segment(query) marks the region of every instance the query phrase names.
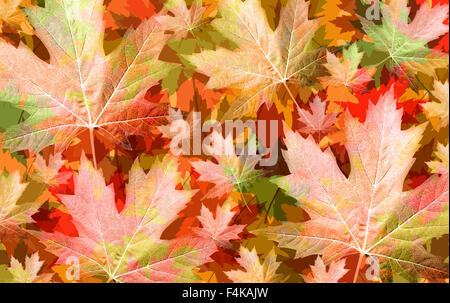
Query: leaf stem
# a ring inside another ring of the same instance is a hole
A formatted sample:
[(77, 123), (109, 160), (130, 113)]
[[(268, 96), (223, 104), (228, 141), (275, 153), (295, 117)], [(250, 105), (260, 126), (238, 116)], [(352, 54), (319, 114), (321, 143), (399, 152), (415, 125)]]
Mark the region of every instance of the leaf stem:
[(360, 270), (363, 257), (363, 255), (364, 254), (360, 253), (356, 269), (353, 280), (353, 283), (357, 283), (357, 281), (358, 275)]
[(267, 210), (266, 215), (265, 221), (268, 222), (269, 216), (269, 212), (273, 204), (273, 201), (274, 203), (276, 197), (279, 192), (280, 188), (278, 187), (271, 201)]
[[(232, 225), (235, 224), (235, 223), (244, 210), (247, 209), (246, 206), (244, 209), (243, 207), (234, 219)], [(253, 196), (247, 203), (247, 204), (253, 201), (256, 197), (257, 196)]]
[(189, 172), (189, 174), (185, 181), (182, 183), (182, 187), (184, 188), (184, 185), (190, 180), (191, 176), (191, 172)]
[(193, 97), (195, 109), (197, 112), (199, 108), (197, 98), (197, 93), (196, 89), (195, 80), (194, 76), (192, 76), (193, 90)]
[(91, 127), (90, 126), (89, 131), (90, 136), (91, 152), (92, 152), (94, 168), (97, 169), (97, 165), (96, 152), (95, 148), (94, 137), (93, 128)]

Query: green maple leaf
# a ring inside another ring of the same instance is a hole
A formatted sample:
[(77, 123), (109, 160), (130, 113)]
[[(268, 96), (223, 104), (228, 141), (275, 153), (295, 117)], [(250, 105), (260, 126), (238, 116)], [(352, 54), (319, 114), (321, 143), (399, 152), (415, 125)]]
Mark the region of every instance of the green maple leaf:
[(371, 38), (370, 42), (362, 40), (358, 42), (359, 46), (364, 52), (365, 55), (360, 64), (365, 67), (376, 67), (377, 71), (374, 75), (377, 87), (380, 83), (381, 70), (385, 67), (390, 71), (395, 67), (400, 67), (400, 71), (407, 74), (414, 73), (416, 64), (422, 64), (428, 61), (448, 62), (448, 58), (444, 58), (441, 56), (429, 56), (436, 53), (428, 48), (428, 43), (438, 38), (449, 30), (443, 23), (447, 16), (449, 6), (436, 6), (429, 10), (425, 4), (420, 7), (414, 19), (408, 23), (407, 12), (409, 12), (408, 8), (403, 8), (395, 14), (394, 8), (390, 7), (385, 8), (391, 13), (383, 16), (380, 25), (360, 17), (363, 31)]
[(285, 205), (298, 205), (297, 200), (289, 195), (282, 189), (281, 189), (275, 184), (275, 180), (280, 177), (274, 177), (270, 178), (258, 178), (248, 186), (248, 191), (256, 195), (256, 199), (258, 204), (265, 204), (264, 208), (267, 212), (268, 217), (273, 217), (279, 221), (286, 221), (287, 219), (286, 214), (282, 206)]
[(381, 71), (385, 66), (390, 72), (393, 67), (406, 62), (426, 62), (425, 55), (431, 54), (426, 41), (420, 40), (412, 40), (412, 37), (404, 34), (388, 21), (384, 20), (381, 25), (370, 24), (367, 20), (362, 19), (363, 28), (374, 42), (369, 42), (361, 40), (358, 44), (365, 54), (360, 64), (367, 67), (376, 67), (377, 70), (374, 76), (378, 87), (380, 84)]

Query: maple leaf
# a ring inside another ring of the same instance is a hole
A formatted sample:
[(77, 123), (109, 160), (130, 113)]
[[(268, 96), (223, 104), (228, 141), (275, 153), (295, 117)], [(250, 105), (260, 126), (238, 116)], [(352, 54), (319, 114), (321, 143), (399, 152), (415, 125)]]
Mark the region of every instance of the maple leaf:
[(304, 277), (305, 283), (337, 283), (349, 270), (345, 268), (345, 259), (340, 260), (336, 262), (333, 261), (329, 266), (328, 271), (322, 259), (319, 255), (316, 260), (314, 265), (311, 266), (312, 273)]
[(430, 161), (426, 163), (429, 167), (432, 173), (449, 172), (449, 145), (448, 143), (445, 147), (443, 144), (438, 143), (437, 147), (437, 151), (435, 152), (434, 153), (436, 160)]
[(383, 17), (386, 16), (394, 20), (405, 22), (409, 21), (408, 20), (408, 16), (410, 12), (410, 9), (407, 2), (402, 0), (386, 0), (385, 2), (381, 3), (383, 11)]
[(33, 28), (30, 24), (26, 16), (20, 8), (21, 7), (32, 7), (32, 0), (5, 0), (1, 2), (0, 17), (0, 33), (2, 33), (3, 22), (17, 30), (25, 34), (29, 35), (33, 35)]
[(22, 183), (20, 175), (18, 171), (16, 171), (6, 176), (0, 170), (0, 228), (5, 228), (9, 229), (15, 225), (34, 222), (30, 216), (39, 208), (40, 203), (32, 202), (18, 205), (17, 202), (24, 192), (28, 185), (28, 183)]
[(193, 1), (193, 2), (188, 10), (185, 0), (174, 0), (169, 2), (165, 3), (166, 10), (174, 16), (167, 15), (167, 14), (156, 16), (155, 19), (167, 30), (174, 32), (173, 38), (178, 39), (186, 38), (186, 36), (190, 33), (197, 27), (202, 24), (201, 23), (202, 16), (206, 8), (201, 5), (201, 1)]
[(204, 15), (210, 17), (215, 17), (217, 13), (219, 8), (219, 3), (223, 0), (203, 0), (204, 3), (206, 7), (206, 8)]
[(214, 188), (213, 188), (206, 194), (204, 198), (209, 198), (220, 197), (224, 195), (229, 193), (233, 188), (233, 184), (231, 180), (224, 175), (226, 175), (224, 170), (221, 166), (210, 161), (199, 161), (192, 163), (192, 165), (196, 171), (200, 174), (199, 181), (206, 181), (214, 184)]
[(281, 263), (276, 261), (276, 255), (274, 251), (271, 251), (266, 257), (262, 263), (260, 262), (259, 258), (255, 249), (251, 250), (251, 251), (244, 247), (241, 247), (239, 251), (240, 256), (237, 261), (246, 271), (238, 270), (234, 270), (225, 272), (228, 277), (234, 282), (241, 283), (276, 283), (280, 281), (280, 275), (276, 274), (276, 272), (280, 264)]
[(435, 51), (431, 51), (431, 52), (424, 56), (424, 60), (408, 61), (408, 66), (410, 66), (410, 70), (414, 72), (415, 74), (422, 73), (431, 77), (435, 78), (436, 70), (443, 69), (449, 69), (449, 58), (448, 54)]
[(256, 155), (251, 152), (251, 149), (256, 146), (255, 136), (251, 136), (243, 147), (240, 155), (236, 155), (234, 151), (229, 150), (227, 146), (233, 147), (233, 141), (230, 136), (224, 137), (219, 133), (215, 131), (211, 134), (211, 145), (204, 145), (204, 152), (214, 157), (218, 164), (208, 161), (198, 161), (191, 163), (192, 167), (201, 175), (197, 180), (213, 183), (214, 185), (203, 197), (203, 199), (219, 198), (229, 194), (235, 189), (238, 191), (246, 208), (253, 214), (253, 211), (249, 208), (247, 199), (244, 194), (248, 192), (251, 187), (254, 180), (261, 176), (261, 171), (255, 169), (256, 164), (262, 159), (262, 155)]
[(364, 31), (373, 41), (369, 42), (361, 40), (360, 44), (364, 50), (365, 56), (362, 63), (365, 66), (378, 68), (374, 78), (379, 86), (381, 71), (385, 65), (390, 71), (393, 67), (402, 65), (413, 71), (416, 64), (430, 61), (445, 62), (449, 59), (429, 55), (437, 52), (431, 52), (427, 46), (427, 43), (435, 39), (448, 32), (448, 26), (442, 23), (447, 19), (448, 13), (448, 5), (438, 5), (430, 9), (424, 3), (417, 12), (413, 21), (408, 24), (408, 16), (409, 10), (398, 6), (394, 9), (387, 8), (387, 11), (395, 11), (395, 13), (387, 14), (383, 17), (381, 25), (376, 24), (363, 18), (360, 19)]
[[(337, 114), (333, 113), (329, 114), (326, 114), (326, 102), (321, 101), (320, 97), (316, 96), (312, 102), (310, 103), (311, 113), (306, 110), (300, 109), (303, 113), (303, 115), (299, 117), (299, 121), (306, 125), (299, 129), (300, 132), (306, 134), (315, 134), (317, 133), (322, 134), (326, 134), (332, 125), (336, 122), (337, 118)], [(309, 118), (307, 120), (303, 118), (304, 116)]]
[(323, 58), (318, 58), (320, 50), (308, 50), (308, 44), (318, 25), (318, 20), (308, 20), (308, 3), (303, 0), (291, 0), (287, 5), (281, 9), (279, 25), (274, 32), (267, 23), (264, 11), (258, 0), (248, 0), (244, 2), (237, 0), (230, 0), (221, 2), (221, 18), (214, 19), (211, 24), (219, 32), (236, 44), (239, 48), (233, 51), (219, 47), (215, 50), (205, 50), (200, 53), (189, 56), (189, 60), (202, 72), (211, 77), (206, 86), (215, 89), (227, 87), (240, 90), (239, 99), (234, 100), (228, 112), (224, 114), (224, 119), (240, 117), (249, 111), (258, 107), (263, 93), (269, 101), (278, 87), (284, 87), (294, 103), (295, 97), (288, 85), (306, 84), (309, 78), (317, 73), (317, 64)]
[[(370, 4), (363, 1), (321, 0), (0, 0), (0, 235), (0, 282), (118, 282), (285, 282), (285, 273), (297, 272), (294, 278), (308, 283), (342, 282), (352, 278), (354, 282), (448, 282), (448, 194), (449, 154), (448, 135), (448, 0), (385, 0)], [(262, 156), (248, 153), (251, 145), (268, 151), (266, 140), (250, 128), (236, 134), (236, 139), (224, 138), (220, 132), (202, 136), (201, 157), (184, 157), (198, 154), (190, 140), (196, 128), (193, 110), (211, 121), (241, 118), (284, 121), (285, 127), (277, 137), (283, 155), (272, 168), (263, 168)], [(358, 15), (369, 17), (367, 9), (379, 5), (384, 16), (371, 22)], [(256, 237), (236, 248), (237, 243), (251, 231)], [(183, 134), (182, 153), (171, 149)], [(88, 162), (83, 152), (94, 155)], [(138, 153), (145, 143), (146, 154)], [(165, 147), (170, 139), (170, 153)]]
[(356, 31), (351, 22), (358, 19), (355, 15), (355, 3), (352, 1), (330, 0), (326, 1), (316, 1), (311, 1), (311, 5), (316, 4), (323, 4), (315, 15), (321, 18), (320, 25), (324, 30), (317, 30), (316, 37), (320, 40), (320, 36), (328, 46), (341, 46), (352, 40), (356, 33)]
[(236, 214), (235, 212), (231, 211), (230, 206), (227, 204), (222, 207), (217, 206), (215, 219), (211, 211), (203, 205), (201, 210), (201, 214), (198, 218), (202, 226), (201, 228), (197, 228), (193, 229), (199, 237), (203, 238), (208, 241), (212, 241), (220, 247), (230, 248), (231, 247), (229, 243), (230, 240), (235, 240), (239, 239), (239, 233), (241, 233), (245, 227), (245, 225), (229, 225), (231, 221)]
[(44, 233), (43, 237), (50, 249), (58, 252), (58, 264), (65, 264), (76, 256), (84, 273), (108, 281), (149, 282), (165, 282), (196, 281), (196, 276), (192, 272), (192, 268), (207, 260), (208, 256), (215, 251), (215, 247), (198, 246), (202, 242), (194, 238), (179, 238), (172, 240), (160, 240), (162, 232), (177, 216), (178, 212), (190, 201), (188, 192), (174, 189), (180, 180), (177, 171), (177, 162), (166, 157), (162, 162), (157, 160), (147, 175), (136, 161), (131, 169), (127, 189), (125, 208), (119, 213), (115, 205), (113, 184), (106, 186), (102, 176), (83, 156), (78, 176), (74, 176), (74, 195), (58, 195), (72, 217), (78, 232), (78, 237), (71, 237), (61, 234)]
[(25, 174), (27, 170), (25, 166), (15, 158), (13, 158), (9, 152), (3, 153), (0, 144), (0, 229), (13, 229), (18, 224), (35, 222), (31, 217), (39, 207), (41, 203), (30, 201), (18, 203), (30, 183), (24, 182), (22, 176)]
[(94, 150), (93, 137), (94, 130), (113, 142), (117, 142), (129, 149), (128, 135), (144, 133), (161, 118), (166, 109), (143, 99), (148, 88), (152, 87), (176, 65), (159, 61), (158, 57), (168, 38), (153, 19), (146, 20), (135, 30), (130, 30), (126, 33), (122, 42), (114, 52), (105, 57), (103, 49), (103, 22), (102, 17), (103, 7), (100, 1), (51, 0), (46, 2), (45, 8), (25, 9), (30, 20), (36, 29), (36, 34), (46, 46), (50, 56), (50, 64), (43, 62), (22, 44), (17, 49), (6, 43), (0, 41), (0, 89), (4, 91), (2, 100), (22, 109), (28, 113), (29, 117), (21, 123), (10, 127), (4, 134), (4, 146), (14, 151), (27, 149), (39, 151), (44, 146), (56, 144), (56, 149), (63, 149), (69, 145), (71, 140), (81, 132), (86, 130), (90, 132), (91, 149)]
[(155, 14), (155, 10), (159, 10), (159, 7), (155, 7), (155, 2), (150, 1), (134, 0), (106, 0), (105, 3), (106, 9), (105, 16), (106, 28), (113, 30), (119, 30), (123, 28), (127, 28), (131, 26), (136, 26), (143, 20), (150, 17)]
[(437, 80), (434, 80), (434, 90), (432, 91), (433, 95), (439, 102), (434, 102), (436, 101), (426, 103), (422, 106), (425, 112), (427, 117), (430, 121), (434, 128), (438, 131), (449, 124), (449, 85), (448, 81), (444, 84)]
[[(409, 9), (397, 8), (397, 19), (394, 15), (393, 19), (392, 19), (400, 30), (405, 34), (417, 40), (431, 41), (444, 34), (448, 31), (448, 27), (443, 22), (448, 14), (448, 6), (442, 5), (435, 6), (431, 8), (428, 5), (422, 4), (416, 14), (413, 20), (408, 23), (408, 19)], [(406, 5), (405, 1), (397, 1), (404, 4), (399, 5)], [(406, 10), (407, 14), (404, 14)]]
[(60, 152), (49, 157), (48, 166), (45, 160), (40, 154), (36, 154), (36, 160), (34, 164), (35, 170), (32, 176), (32, 179), (37, 181), (42, 182), (51, 186), (57, 186), (60, 184), (67, 184), (71, 174), (68, 172), (59, 172), (65, 161), (61, 159), (63, 158)]
[(41, 269), (44, 262), (39, 260), (39, 253), (35, 252), (30, 256), (25, 256), (25, 262), (24, 267), (16, 258), (12, 257), (10, 266), (8, 269), (12, 275), (15, 282), (20, 283), (31, 283), (35, 282), (42, 283), (48, 282), (51, 278), (52, 274), (41, 275), (37, 275)]
[(0, 172), (4, 172), (5, 171), (11, 174), (12, 173), (16, 171), (18, 171), (21, 176), (22, 176), (26, 173), (27, 169), (23, 163), (19, 161), (16, 157), (13, 156), (9, 150), (4, 149), (0, 142)]
[[(8, 269), (8, 265), (6, 264), (0, 264), (0, 283), (10, 283), (14, 281), (14, 279), (11, 273)], [(5, 249), (4, 245), (0, 242), (0, 253), (4, 254), (5, 253)]]
[[(405, 130), (400, 130), (402, 110), (396, 110), (393, 88), (379, 99), (376, 105), (370, 104), (365, 122), (361, 123), (347, 114), (345, 129), (347, 140), (345, 145), (350, 159), (351, 171), (348, 178), (342, 173), (330, 148), (322, 152), (311, 137), (304, 139), (298, 134), (291, 131), (286, 132), (286, 141), (287, 151), (283, 153), (291, 174), (277, 181), (281, 187), (298, 199), (302, 206), (309, 214), (310, 220), (300, 224), (286, 224), (266, 229), (260, 232), (278, 242), (279, 246), (294, 249), (298, 258), (320, 253), (326, 263), (356, 252), (378, 258), (386, 262), (386, 266), (411, 279), (418, 273), (429, 271), (439, 274), (448, 275), (446, 265), (439, 257), (431, 255), (421, 246), (435, 238), (448, 233), (448, 174), (434, 175), (413, 191), (403, 192), (404, 179), (414, 161), (413, 155), (418, 148), (425, 125), (415, 126)], [(355, 274), (359, 273), (360, 263)]]
[(248, 182), (260, 176), (260, 171), (254, 169), (261, 157), (260, 155), (246, 155), (238, 156), (233, 154), (217, 153), (213, 153), (218, 164), (216, 164), (210, 161), (197, 161), (192, 163), (192, 165), (196, 171), (200, 174), (199, 181), (206, 181), (214, 184), (214, 187), (208, 191), (204, 198), (214, 198), (221, 197), (227, 194), (236, 186), (240, 192), (244, 191)]
[(375, 71), (375, 69), (371, 69), (367, 70), (363, 69), (358, 69), (358, 65), (359, 65), (363, 56), (363, 52), (358, 52), (358, 48), (356, 44), (352, 44), (348, 49), (344, 49), (342, 62), (335, 55), (327, 51), (327, 63), (323, 65), (328, 69), (330, 76), (320, 77), (319, 80), (327, 91), (327, 101), (334, 101), (358, 103), (358, 99), (352, 94), (353, 90), (358, 91), (362, 91), (365, 87), (366, 84), (372, 80), (371, 76)]
[(242, 191), (245, 184), (252, 179), (257, 178), (261, 173), (253, 169), (261, 157), (258, 156), (241, 158), (236, 156), (221, 156), (218, 165), (210, 161), (197, 161), (192, 163), (192, 165), (196, 171), (200, 174), (199, 181), (205, 181), (213, 183), (214, 187), (204, 196), (205, 199), (223, 196), (227, 194), (236, 186)]

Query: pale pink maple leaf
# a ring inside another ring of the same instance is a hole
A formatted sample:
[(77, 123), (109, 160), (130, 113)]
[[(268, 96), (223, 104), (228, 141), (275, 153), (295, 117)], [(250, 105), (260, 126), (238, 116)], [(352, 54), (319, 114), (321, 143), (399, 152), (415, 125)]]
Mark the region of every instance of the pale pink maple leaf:
[[(333, 125), (337, 119), (337, 113), (326, 114), (326, 102), (321, 101), (320, 97), (316, 96), (312, 102), (310, 102), (310, 106), (312, 113), (306, 110), (300, 109), (303, 114), (299, 116), (299, 121), (306, 125), (299, 129), (300, 132), (306, 134), (313, 134), (317, 133), (322, 134), (327, 132)], [(303, 118), (307, 116), (307, 119)]]
[(201, 228), (195, 228), (193, 229), (198, 236), (208, 241), (213, 241), (217, 245), (221, 247), (230, 247), (229, 241), (239, 239), (239, 235), (244, 229), (245, 225), (230, 225), (232, 218), (237, 214), (230, 210), (230, 206), (227, 204), (221, 207), (217, 205), (215, 219), (212, 212), (208, 208), (203, 205), (201, 210), (201, 214), (198, 218), (202, 226)]
[(64, 264), (77, 257), (83, 271), (97, 276), (107, 281), (161, 282), (174, 281), (191, 281), (196, 279), (191, 272), (193, 267), (204, 263), (215, 250), (215, 246), (201, 246), (206, 244), (195, 237), (170, 240), (160, 240), (162, 232), (177, 216), (178, 212), (186, 205), (190, 197), (189, 191), (174, 189), (181, 179), (177, 173), (177, 162), (169, 157), (165, 158), (162, 162), (157, 160), (147, 175), (136, 161), (130, 171), (125, 207), (120, 214), (116, 208), (113, 185), (107, 186), (100, 172), (83, 156), (81, 160), (79, 174), (74, 176), (74, 195), (58, 195), (69, 212), (78, 231), (78, 237), (70, 237), (59, 233), (53, 234), (46, 233), (42, 236), (47, 242), (49, 248), (58, 254), (58, 264)]
[(172, 15), (165, 14), (161, 14), (155, 17), (155, 20), (166, 30), (175, 32), (173, 37), (176, 39), (181, 39), (186, 37), (189, 33), (193, 33), (193, 30), (201, 24), (201, 19), (206, 7), (203, 7), (200, 1), (200, 5), (194, 2), (191, 5), (189, 9), (188, 9), (184, 0), (180, 0), (176, 5), (168, 10)]
[(328, 270), (321, 257), (319, 255), (316, 260), (314, 265), (311, 266), (312, 273), (304, 277), (305, 283), (338, 283), (339, 281), (349, 270), (345, 268), (345, 259), (342, 259), (336, 262), (334, 261), (331, 262), (328, 268)]
[(409, 191), (403, 191), (405, 178), (415, 160), (413, 156), (419, 147), (421, 138), (426, 125), (413, 126), (405, 130), (401, 128), (403, 110), (396, 110), (396, 101), (393, 88), (378, 99), (377, 105), (369, 104), (366, 121), (362, 123), (347, 113), (345, 132), (347, 139), (345, 146), (349, 155), (351, 170), (348, 178), (342, 172), (330, 147), (323, 152), (311, 137), (305, 139), (300, 135), (291, 131), (286, 132), (286, 141), (287, 150), (283, 154), (291, 174), (276, 183), (299, 200), (303, 209), (309, 213), (310, 220), (298, 224), (292, 223), (267, 228), (261, 232), (277, 242), (279, 246), (294, 249), (297, 257), (304, 257), (319, 253), (327, 263), (350, 254), (358, 253), (377, 257), (387, 262), (392, 261), (405, 267), (412, 274), (428, 270), (448, 276), (448, 269), (441, 258), (429, 255), (423, 248), (428, 240), (448, 233), (448, 175), (433, 175), (420, 189)]
[(448, 32), (448, 26), (442, 22), (448, 18), (449, 6), (440, 4), (435, 6), (431, 8), (428, 7), (428, 4), (424, 3), (417, 12), (414, 18), (410, 23), (404, 22), (395, 22), (398, 28), (405, 34), (409, 36), (414, 40), (421, 40), (429, 42), (438, 38)]

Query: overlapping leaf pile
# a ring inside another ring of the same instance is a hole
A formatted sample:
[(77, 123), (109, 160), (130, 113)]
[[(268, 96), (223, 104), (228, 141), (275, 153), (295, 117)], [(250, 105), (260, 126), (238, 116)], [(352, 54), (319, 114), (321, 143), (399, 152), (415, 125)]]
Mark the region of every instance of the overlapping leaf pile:
[[(428, 0), (345, 1), (333, 0), (104, 0), (5, 1), (0, 6), (0, 282), (448, 282), (449, 206), (448, 182), (449, 166), (449, 121), (448, 0)], [(267, 123), (269, 138), (259, 128), (228, 134), (217, 132), (203, 133), (200, 153), (192, 140), (182, 152), (174, 152), (173, 146), (180, 131), (176, 125), (196, 128), (196, 124), (215, 119), (217, 127), (235, 119)], [(271, 154), (242, 155), (238, 150), (255, 142)], [(231, 137), (234, 153), (224, 153), (222, 149)], [(276, 163), (261, 165), (271, 157)]]

